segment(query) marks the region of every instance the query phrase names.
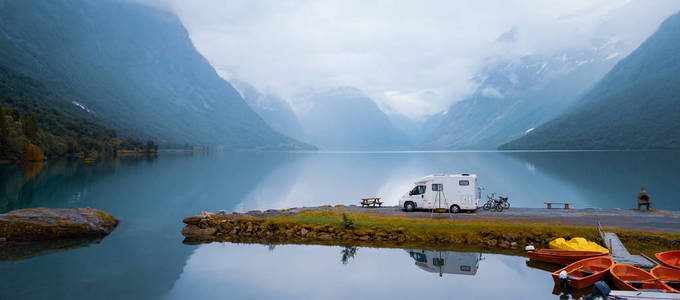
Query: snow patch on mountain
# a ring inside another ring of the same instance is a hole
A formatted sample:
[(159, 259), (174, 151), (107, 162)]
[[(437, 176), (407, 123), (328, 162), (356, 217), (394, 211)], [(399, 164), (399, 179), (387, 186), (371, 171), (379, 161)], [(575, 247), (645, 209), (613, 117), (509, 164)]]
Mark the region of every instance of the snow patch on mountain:
[(71, 101), (71, 103), (83, 110), (89, 113), (93, 113), (88, 107), (81, 103), (76, 101)]

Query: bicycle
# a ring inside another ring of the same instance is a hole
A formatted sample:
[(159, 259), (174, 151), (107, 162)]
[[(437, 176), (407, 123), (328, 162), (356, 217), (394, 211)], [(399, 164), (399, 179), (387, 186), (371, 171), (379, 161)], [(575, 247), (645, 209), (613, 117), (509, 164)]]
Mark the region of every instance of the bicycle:
[(507, 197), (499, 196), (499, 200), (495, 198), (495, 193), (492, 193), (491, 196), (487, 195), (487, 202), (483, 205), (483, 209), (485, 210), (489, 210), (493, 209), (493, 210), (501, 212), (503, 209), (507, 209), (511, 206), (508, 200), (509, 198)]
[(499, 196), (499, 198), (501, 202), (504, 209), (508, 209), (510, 208), (510, 204), (508, 200), (509, 198), (507, 197)]

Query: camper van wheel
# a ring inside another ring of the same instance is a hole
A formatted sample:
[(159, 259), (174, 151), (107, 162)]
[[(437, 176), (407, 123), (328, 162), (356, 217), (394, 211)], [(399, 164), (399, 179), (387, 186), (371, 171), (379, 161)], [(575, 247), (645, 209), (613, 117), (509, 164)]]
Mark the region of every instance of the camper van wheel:
[(414, 203), (409, 201), (404, 204), (404, 207), (407, 212), (411, 212), (414, 211), (415, 207), (415, 205)]
[(459, 213), (460, 211), (460, 207), (457, 205), (452, 205), (450, 208), (450, 212), (453, 213)]

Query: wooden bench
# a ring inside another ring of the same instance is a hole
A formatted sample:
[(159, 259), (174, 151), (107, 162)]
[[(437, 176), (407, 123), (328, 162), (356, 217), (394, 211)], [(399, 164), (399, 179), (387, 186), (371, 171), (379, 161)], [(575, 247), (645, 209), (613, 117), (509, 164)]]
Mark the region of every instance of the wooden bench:
[(362, 206), (363, 207), (376, 207), (376, 204), (379, 208), (384, 203), (380, 201), (380, 198), (362, 198), (360, 203)]
[(557, 202), (545, 202), (543, 203), (547, 205), (547, 209), (551, 209), (552, 207), (552, 205), (563, 205), (564, 207), (564, 209), (569, 209), (570, 204), (569, 203)]

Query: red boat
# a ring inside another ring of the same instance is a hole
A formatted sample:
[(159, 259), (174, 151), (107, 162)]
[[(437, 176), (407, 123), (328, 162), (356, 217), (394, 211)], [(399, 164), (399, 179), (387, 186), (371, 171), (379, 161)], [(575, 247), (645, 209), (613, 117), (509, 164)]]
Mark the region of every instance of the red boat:
[(610, 270), (612, 280), (617, 287), (622, 290), (638, 291), (661, 292), (672, 293), (673, 289), (671, 288), (660, 279), (649, 273), (639, 268), (629, 265), (621, 263), (615, 263)]
[(664, 264), (668, 266), (676, 269), (680, 269), (680, 250), (676, 250), (674, 251), (670, 251), (658, 253), (655, 254), (655, 257)]
[(680, 270), (663, 266), (656, 266), (651, 270), (651, 274), (657, 278), (661, 279), (665, 283), (674, 290), (675, 293), (680, 293)]
[(602, 280), (606, 277), (610, 269), (615, 263), (610, 256), (598, 256), (596, 257), (588, 258), (580, 260), (552, 273), (552, 276), (556, 285), (560, 284), (559, 274), (563, 271), (566, 271), (569, 281), (569, 285), (574, 289), (578, 290), (592, 286), (596, 282)]
[(557, 250), (553, 249), (540, 249), (528, 252), (528, 255), (531, 260), (540, 261), (563, 265), (567, 265), (583, 259), (600, 256), (608, 255), (608, 252), (588, 251)]

